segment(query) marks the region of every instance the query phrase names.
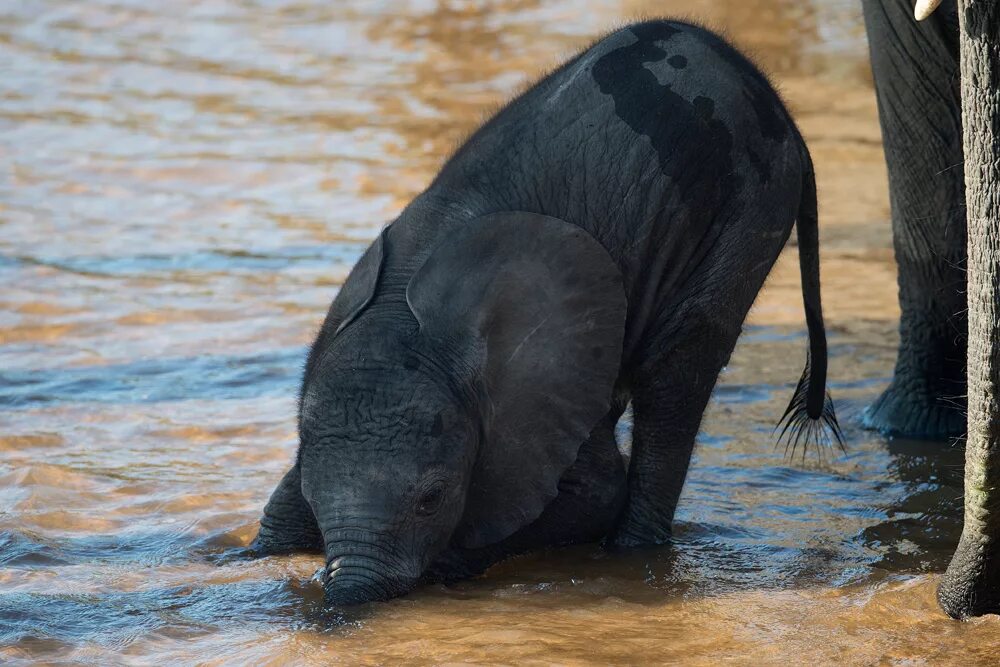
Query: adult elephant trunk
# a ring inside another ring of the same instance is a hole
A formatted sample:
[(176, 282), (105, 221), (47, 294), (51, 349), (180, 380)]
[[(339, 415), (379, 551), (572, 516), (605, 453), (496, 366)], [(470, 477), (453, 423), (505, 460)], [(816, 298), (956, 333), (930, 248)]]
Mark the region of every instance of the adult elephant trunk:
[(960, 618), (1000, 612), (1000, 2), (996, 0), (959, 0), (962, 94), (968, 234), (968, 433), (966, 449), (964, 525), (960, 543), (937, 594), (940, 604), (951, 617)]

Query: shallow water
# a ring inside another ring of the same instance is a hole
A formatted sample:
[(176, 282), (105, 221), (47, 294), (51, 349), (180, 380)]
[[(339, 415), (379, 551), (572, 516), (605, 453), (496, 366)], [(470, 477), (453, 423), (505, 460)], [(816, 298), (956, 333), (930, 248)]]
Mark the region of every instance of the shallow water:
[[(676, 0), (672, 2), (331, 2), (223, 0), (174, 2), (37, 0), (0, 5), (0, 602), (0, 662), (182, 664), (595, 662), (985, 664), (1000, 651), (1000, 626), (996, 617), (958, 624), (942, 617), (932, 595), (960, 531), (962, 454), (954, 447), (877, 439), (857, 427), (857, 414), (888, 382), (895, 350), (897, 316), (885, 177), (859, 10), (854, 0)], [(320, 586), (310, 580), (322, 559), (307, 556), (243, 562), (228, 555), (253, 537), (261, 508), (295, 452), (294, 397), (305, 347), (350, 266), (382, 225), (428, 182), (445, 156), (491, 106), (606, 28), (638, 14), (685, 14), (725, 28), (775, 76), (810, 142), (820, 175), (825, 300), (832, 347), (832, 386), (848, 439), (848, 451), (792, 462), (773, 448), (771, 430), (800, 372), (806, 346), (793, 247), (779, 261), (706, 417), (678, 515), (676, 544), (659, 550), (612, 556), (593, 546), (529, 556), (502, 564), (478, 580), (431, 588), (341, 617), (323, 608)]]

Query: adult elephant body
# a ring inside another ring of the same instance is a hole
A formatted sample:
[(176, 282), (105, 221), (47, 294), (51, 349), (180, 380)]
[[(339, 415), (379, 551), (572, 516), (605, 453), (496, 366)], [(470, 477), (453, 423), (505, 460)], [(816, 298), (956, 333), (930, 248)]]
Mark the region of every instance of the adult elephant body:
[[(700, 27), (656, 20), (617, 31), (595, 44), (506, 106), (450, 159), (428, 189), (411, 203), (364, 254), (334, 302), (307, 361), (300, 408), (300, 447), (295, 465), (271, 496), (254, 547), (260, 554), (323, 547), (328, 560), (327, 595), (331, 602), (346, 603), (397, 596), (426, 576), (454, 577), (471, 573), (506, 555), (545, 545), (608, 539), (619, 546), (660, 543), (667, 539), (704, 407), (737, 339), (744, 317), (798, 217), (804, 295), (810, 334), (810, 360), (787, 416), (794, 430), (835, 423), (825, 391), (826, 351), (819, 297), (815, 186), (808, 153), (792, 120), (763, 76), (725, 42)], [(633, 452), (627, 474), (614, 440), (613, 427), (631, 399), (635, 410)]]

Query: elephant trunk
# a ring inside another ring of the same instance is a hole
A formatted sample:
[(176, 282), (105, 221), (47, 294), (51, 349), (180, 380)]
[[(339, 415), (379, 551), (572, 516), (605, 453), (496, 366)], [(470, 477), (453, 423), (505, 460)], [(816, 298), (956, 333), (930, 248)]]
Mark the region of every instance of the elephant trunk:
[(419, 577), (413, 574), (405, 559), (400, 557), (393, 545), (393, 540), (387, 536), (364, 530), (351, 529), (327, 531), (325, 548), (327, 563), (323, 584), (326, 603), (335, 606), (348, 606), (367, 602), (387, 600), (404, 594), (413, 588)]
[(377, 560), (361, 557), (337, 557), (328, 563), (324, 585), (324, 595), (326, 603), (335, 606), (348, 606), (367, 602), (387, 600), (407, 592), (409, 587), (386, 573), (384, 567)]
[(969, 247), (968, 258), (968, 431), (966, 451), (964, 524), (960, 543), (938, 591), (939, 602), (948, 614), (957, 618), (1000, 612), (1000, 60), (995, 57), (1000, 44), (1000, 4), (993, 0), (959, 0), (965, 164)]

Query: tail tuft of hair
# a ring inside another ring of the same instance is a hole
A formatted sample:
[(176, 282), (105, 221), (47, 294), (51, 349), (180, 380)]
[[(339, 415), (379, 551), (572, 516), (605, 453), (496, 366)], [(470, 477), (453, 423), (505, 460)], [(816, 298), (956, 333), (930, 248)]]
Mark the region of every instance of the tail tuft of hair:
[(781, 428), (777, 441), (778, 446), (784, 443), (786, 455), (793, 457), (801, 444), (804, 460), (810, 445), (814, 446), (822, 458), (823, 445), (829, 448), (835, 441), (842, 451), (846, 451), (843, 434), (837, 421), (832, 400), (826, 388), (828, 365), (828, 350), (821, 303), (820, 282), (818, 221), (815, 177), (808, 151), (804, 149), (805, 170), (803, 175), (802, 192), (796, 223), (802, 294), (808, 334), (808, 349), (805, 366), (791, 401), (775, 429)]
[(810, 365), (808, 362), (790, 402), (774, 430), (778, 433), (776, 448), (783, 445), (786, 458), (793, 459), (801, 446), (803, 462), (811, 446), (816, 450), (822, 459), (822, 452), (836, 445), (842, 452), (846, 452), (843, 433), (837, 419), (833, 402), (829, 393), (823, 390), (821, 394), (822, 400), (818, 402), (814, 393), (810, 402)]

